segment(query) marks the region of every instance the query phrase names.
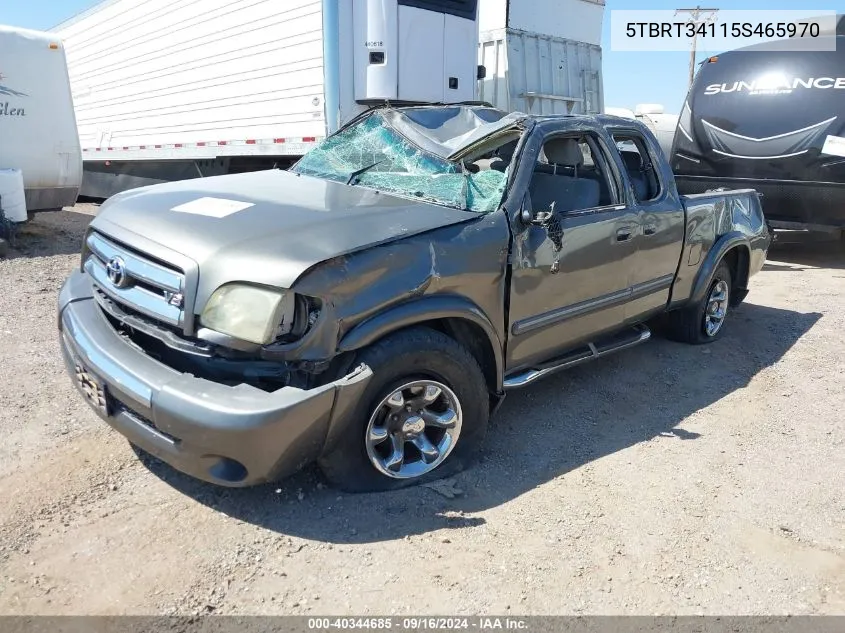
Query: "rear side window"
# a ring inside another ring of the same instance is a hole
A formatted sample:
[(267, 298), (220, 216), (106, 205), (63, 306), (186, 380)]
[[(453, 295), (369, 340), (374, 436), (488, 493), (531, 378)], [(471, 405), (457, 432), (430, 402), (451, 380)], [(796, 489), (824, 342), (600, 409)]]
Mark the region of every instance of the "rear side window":
[(639, 134), (626, 132), (613, 134), (613, 139), (621, 155), (628, 177), (632, 184), (637, 202), (646, 202), (658, 198), (662, 191), (662, 183), (655, 167), (656, 161), (647, 146), (644, 139)]
[(619, 190), (606, 150), (602, 148), (601, 142), (590, 133), (582, 136), (552, 135), (546, 138), (534, 170), (530, 190), (532, 203), (536, 209), (547, 209), (553, 202), (557, 211), (568, 213), (619, 204)]

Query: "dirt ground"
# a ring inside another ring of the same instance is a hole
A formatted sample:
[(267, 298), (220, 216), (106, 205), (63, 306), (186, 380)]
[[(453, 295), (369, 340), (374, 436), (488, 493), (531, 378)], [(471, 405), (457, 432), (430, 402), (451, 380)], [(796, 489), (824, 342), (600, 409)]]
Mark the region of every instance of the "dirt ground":
[(78, 260), (81, 235), (96, 207), (80, 205), (65, 212), (40, 216), (24, 228), (15, 251), (0, 266), (0, 614), (478, 614), (845, 614), (845, 416), (845, 250), (838, 244), (776, 246), (743, 307), (734, 312), (722, 340), (708, 347), (689, 347), (659, 339), (510, 394), (492, 425), (481, 462), (446, 484), (454, 498), (427, 487), (375, 495), (345, 495), (326, 487), (313, 468), (277, 485), (231, 491), (194, 481), (159, 463), (140, 460), (124, 440), (89, 412), (65, 375), (58, 350), (55, 307), (58, 288)]

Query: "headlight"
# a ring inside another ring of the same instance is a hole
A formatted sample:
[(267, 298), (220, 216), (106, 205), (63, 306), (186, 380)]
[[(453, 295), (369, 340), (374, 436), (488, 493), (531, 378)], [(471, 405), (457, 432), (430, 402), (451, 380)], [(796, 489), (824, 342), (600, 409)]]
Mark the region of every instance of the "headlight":
[(259, 344), (271, 343), (279, 334), (285, 333), (291, 329), (295, 315), (295, 294), (244, 284), (227, 284), (219, 288), (212, 294), (199, 319), (204, 326), (239, 339)]

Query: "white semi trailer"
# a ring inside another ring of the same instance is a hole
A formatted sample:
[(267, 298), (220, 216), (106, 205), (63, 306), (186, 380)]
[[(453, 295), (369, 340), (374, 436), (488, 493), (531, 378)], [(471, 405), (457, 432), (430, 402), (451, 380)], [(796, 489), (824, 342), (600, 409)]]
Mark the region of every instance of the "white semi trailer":
[(479, 64), (486, 68), (486, 77), (479, 82), (477, 98), (507, 111), (520, 111), (533, 114), (597, 114), (603, 111), (602, 53), (600, 44), (605, 0), (481, 0), (479, 8)]
[(123, 190), (157, 182), (290, 165), (325, 136), (368, 107), (384, 103), (455, 103), (482, 99), (505, 109), (544, 112), (600, 112), (602, 107), (601, 52), (599, 41), (605, 0), (275, 0), (107, 0), (56, 28), (56, 34), (65, 41), (85, 167), (82, 195), (103, 198)]

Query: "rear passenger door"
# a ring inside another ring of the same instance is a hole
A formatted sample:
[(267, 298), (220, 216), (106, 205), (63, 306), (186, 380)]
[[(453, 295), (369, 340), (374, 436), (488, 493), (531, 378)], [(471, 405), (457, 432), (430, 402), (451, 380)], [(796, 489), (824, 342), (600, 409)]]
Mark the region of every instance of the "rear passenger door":
[(521, 207), (531, 213), (547, 210), (554, 202), (557, 224), (549, 227), (524, 224), (517, 213), (512, 219), (514, 238), (511, 260), (510, 314), (510, 333), (507, 351), (509, 371), (530, 366), (578, 344), (592, 341), (600, 333), (618, 328), (624, 320), (624, 303), (628, 300), (629, 276), (636, 250), (637, 216), (625, 203), (618, 165), (613, 159), (608, 137), (596, 131), (567, 134), (563, 125), (556, 130), (553, 122), (546, 122), (534, 130), (520, 159), (517, 178), (528, 190)]
[(635, 128), (614, 128), (610, 130), (628, 177), (626, 196), (629, 208), (635, 211), (640, 229), (634, 239), (636, 253), (630, 273), (631, 299), (626, 305), (625, 318), (628, 323), (644, 320), (665, 308), (683, 247), (684, 235), (684, 212), (676, 193), (659, 166), (666, 164), (662, 151), (653, 139), (647, 138)]

